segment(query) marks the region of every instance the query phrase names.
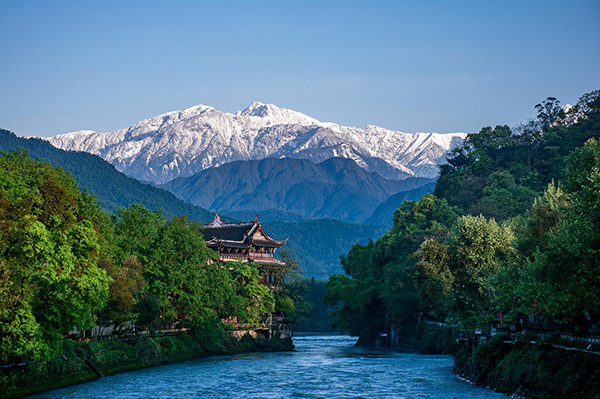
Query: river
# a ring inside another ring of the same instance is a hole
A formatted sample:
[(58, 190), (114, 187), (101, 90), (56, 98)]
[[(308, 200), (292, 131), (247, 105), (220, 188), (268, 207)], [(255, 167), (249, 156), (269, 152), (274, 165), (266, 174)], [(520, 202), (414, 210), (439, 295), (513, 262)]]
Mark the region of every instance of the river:
[(410, 354), (380, 349), (367, 349), (354, 346), (356, 339), (346, 336), (305, 336), (294, 338), (296, 352), (264, 353), (255, 353), (218, 357), (210, 357), (129, 372), (66, 388), (50, 391), (33, 397), (40, 398), (180, 398), (188, 397), (207, 398), (437, 398), (443, 399), (494, 398), (506, 398), (506, 396), (460, 380), (451, 373), (453, 360), (447, 356)]

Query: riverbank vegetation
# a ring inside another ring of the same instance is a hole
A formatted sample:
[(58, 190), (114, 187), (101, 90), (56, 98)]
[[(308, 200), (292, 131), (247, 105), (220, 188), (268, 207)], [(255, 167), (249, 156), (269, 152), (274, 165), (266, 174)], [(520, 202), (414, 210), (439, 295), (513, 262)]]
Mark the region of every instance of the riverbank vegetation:
[(94, 326), (114, 329), (114, 335), (162, 329), (175, 324), (188, 328), (207, 342), (220, 339), (224, 328), (220, 320), (234, 319), (241, 323), (257, 324), (263, 315), (272, 313), (276, 302), (273, 291), (260, 283), (257, 269), (247, 264), (219, 262), (217, 254), (207, 248), (201, 233), (201, 226), (182, 216), (167, 220), (160, 211), (151, 211), (138, 204), (119, 209), (114, 217), (104, 212), (90, 193), (80, 191), (74, 178), (68, 173), (47, 163), (32, 159), (23, 151), (0, 154), (0, 363), (5, 365), (53, 359), (60, 351), (61, 342), (71, 334), (79, 338)]
[(147, 367), (173, 363), (213, 355), (225, 355), (255, 351), (286, 351), (294, 348), (290, 340), (275, 340), (262, 337), (255, 338), (245, 335), (238, 340), (229, 335), (212, 336), (210, 340), (200, 334), (188, 333), (177, 334), (155, 334), (137, 338), (113, 338), (101, 340), (81, 341), (63, 340), (59, 349), (60, 355), (43, 362), (30, 362), (17, 368), (0, 369), (0, 398), (14, 398), (94, 380), (103, 377)]
[(478, 133), (470, 134), (461, 146), (452, 151), (448, 158), (449, 164), (443, 166), (433, 195), (427, 195), (417, 202), (407, 201), (395, 212), (393, 228), (382, 237), (365, 245), (355, 245), (341, 261), (346, 275), (333, 276), (328, 283), (327, 301), (342, 307), (336, 315), (337, 324), (359, 338), (359, 343), (369, 345), (385, 339), (419, 348), (421, 325), (447, 325), (454, 331), (518, 330), (530, 321), (541, 327), (552, 326), (558, 330), (568, 326), (573, 334), (597, 333), (600, 309), (600, 90), (583, 95), (576, 106), (563, 108), (552, 96), (536, 106), (537, 118), (512, 129), (507, 126), (485, 127)]
[(455, 371), (469, 380), (495, 389), (507, 393), (530, 398), (596, 398), (600, 396), (600, 355), (584, 350), (570, 350), (559, 345), (537, 342), (537, 336), (520, 335), (514, 341), (508, 341), (502, 336), (497, 336), (478, 345), (476, 350), (469, 356), (466, 351), (460, 352), (455, 358)]

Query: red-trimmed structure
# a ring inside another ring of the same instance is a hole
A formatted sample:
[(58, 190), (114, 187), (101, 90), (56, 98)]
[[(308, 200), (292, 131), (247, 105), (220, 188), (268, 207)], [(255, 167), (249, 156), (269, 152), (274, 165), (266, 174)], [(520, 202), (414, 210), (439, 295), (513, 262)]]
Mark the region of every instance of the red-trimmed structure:
[(286, 265), (275, 258), (275, 251), (286, 244), (287, 240), (277, 240), (268, 236), (263, 229), (256, 215), (253, 222), (231, 223), (224, 223), (217, 212), (212, 222), (204, 225), (203, 234), (208, 247), (216, 251), (222, 261), (228, 261), (251, 262), (256, 263), (258, 268), (266, 282), (278, 284), (276, 270)]

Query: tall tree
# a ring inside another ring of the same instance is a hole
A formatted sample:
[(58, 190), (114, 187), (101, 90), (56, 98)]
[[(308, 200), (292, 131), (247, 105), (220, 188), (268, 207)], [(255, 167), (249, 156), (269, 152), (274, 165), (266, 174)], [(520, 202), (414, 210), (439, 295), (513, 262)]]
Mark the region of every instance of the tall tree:
[(393, 228), (381, 238), (364, 246), (355, 244), (349, 254), (341, 259), (342, 265), (347, 276), (332, 276), (327, 285), (328, 293), (326, 298), (332, 305), (341, 304), (341, 308), (337, 313), (335, 319), (341, 327), (360, 337), (359, 342), (365, 344), (372, 344), (380, 333), (389, 331), (392, 327), (408, 337), (412, 336), (415, 324), (420, 320), (421, 314), (427, 307), (418, 285), (416, 274), (416, 259), (413, 255), (426, 237), (444, 234), (458, 216), (458, 209), (428, 193), (419, 202), (407, 201), (395, 212)]
[(104, 305), (108, 292), (108, 280), (106, 273), (97, 266), (101, 238), (85, 211), (89, 207), (71, 175), (46, 163), (33, 160), (23, 152), (0, 154), (0, 360), (7, 361), (21, 358), (38, 359), (46, 358), (56, 351), (61, 340), (73, 327), (88, 328), (94, 324), (96, 314)]
[(564, 111), (560, 105), (560, 101), (553, 97), (547, 97), (543, 102), (536, 105), (535, 107), (538, 112), (537, 117), (542, 127), (542, 130), (547, 130), (552, 126), (560, 122), (564, 119), (565, 115)]

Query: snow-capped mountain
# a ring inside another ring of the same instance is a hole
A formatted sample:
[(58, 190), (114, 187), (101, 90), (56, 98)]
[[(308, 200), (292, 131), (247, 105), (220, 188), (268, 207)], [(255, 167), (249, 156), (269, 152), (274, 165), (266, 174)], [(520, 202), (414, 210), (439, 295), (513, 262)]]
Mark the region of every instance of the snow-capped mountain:
[(349, 158), (365, 169), (376, 172), (385, 178), (398, 180), (411, 176), (431, 178), (436, 176), (438, 171), (437, 165), (445, 162), (444, 154), (462, 142), (467, 133), (406, 133), (369, 125), (363, 129), (319, 121), (302, 113), (255, 101), (247, 108), (234, 114), (226, 113), (205, 105), (198, 105), (182, 110), (170, 112), (139, 122), (133, 126), (108, 133), (86, 130), (63, 134), (47, 138), (53, 145), (61, 149), (82, 151), (99, 155), (127, 175), (160, 184), (180, 176), (190, 176), (207, 168), (241, 160), (258, 160), (270, 157), (282, 157), (305, 158), (317, 163), (333, 157)]

